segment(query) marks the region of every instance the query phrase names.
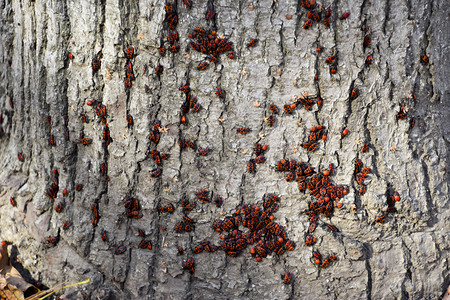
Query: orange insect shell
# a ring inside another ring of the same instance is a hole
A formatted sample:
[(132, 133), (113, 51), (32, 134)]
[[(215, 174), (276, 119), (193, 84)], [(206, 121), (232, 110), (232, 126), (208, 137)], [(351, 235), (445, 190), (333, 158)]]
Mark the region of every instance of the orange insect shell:
[(318, 125), (317, 124), (316, 129), (321, 130), (323, 127), (323, 125)]
[(262, 146), (262, 150), (265, 151), (268, 149), (268, 144), (267, 146), (266, 144)]
[(328, 176), (330, 172), (328, 170), (324, 170), (323, 173), (323, 175)]
[[(326, 202), (330, 201), (330, 198), (328, 197), (324, 197), (324, 201)], [(324, 175), (325, 175), (325, 174), (324, 173)]]
[(316, 129), (316, 127), (312, 126), (310, 129), (310, 131), (314, 132)]
[(290, 107), (291, 109), (295, 109), (297, 106), (297, 104), (295, 103), (291, 104)]
[(89, 100), (88, 102), (87, 100), (87, 105), (90, 106), (94, 105), (93, 104), (93, 101)]
[(337, 202), (336, 205), (339, 209), (340, 208), (344, 205), (340, 202)]
[(260, 256), (257, 256), (256, 259), (257, 262), (261, 262), (261, 260), (262, 260)]
[(319, 265), (320, 264), (320, 260), (318, 259), (314, 261), (315, 263)]
[(342, 133), (343, 136), (344, 134), (344, 136), (348, 134), (349, 130), (348, 132), (348, 129), (344, 129)]
[(260, 207), (259, 206), (255, 206), (253, 207), (255, 211), (259, 211), (260, 209)]
[(275, 218), (272, 214), (269, 218), (270, 220), (274, 220)]
[(343, 193), (343, 195), (347, 195), (348, 191), (346, 190), (344, 190)]
[(256, 252), (256, 250), (253, 246), (250, 250), (251, 255), (252, 254), (255, 254)]
[(63, 189), (63, 194), (65, 197), (67, 193), (67, 189)]
[(240, 210), (238, 210), (234, 213), (237, 215), (241, 214), (240, 213)]
[(322, 136), (322, 140), (325, 141), (327, 140), (327, 133), (325, 132)]
[(400, 197), (398, 193), (396, 191), (394, 194), (394, 199), (395, 201), (399, 201), (400, 199)]
[(282, 237), (279, 237), (278, 240), (279, 243), (282, 243), (284, 241)]
[(221, 235), (220, 238), (221, 240), (225, 240), (225, 235)]
[(73, 59), (74, 58), (73, 54), (69, 53), (68, 56), (69, 59)]

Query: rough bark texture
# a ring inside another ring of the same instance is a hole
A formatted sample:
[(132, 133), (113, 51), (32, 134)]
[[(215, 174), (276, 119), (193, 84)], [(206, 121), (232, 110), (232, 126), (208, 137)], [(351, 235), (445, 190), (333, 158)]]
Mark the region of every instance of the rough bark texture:
[[(60, 1), (0, 0), (0, 110), (3, 116), (0, 143), (0, 238), (14, 242), (13, 257), (31, 277), (50, 287), (66, 280), (72, 282), (92, 278), (92, 284), (66, 291), (73, 298), (116, 299), (439, 299), (449, 284), (449, 206), (448, 197), (449, 101), (448, 4), (444, 1), (326, 1), (321, 5), (332, 8), (331, 28), (315, 23), (309, 31), (303, 29), (307, 11), (294, 0), (270, 1), (194, 0), (190, 11), (177, 0), (181, 52), (160, 57), (157, 50), (166, 33), (164, 0), (117, 1), (96, 0)], [(274, 215), (297, 245), (296, 249), (281, 256), (270, 256), (258, 264), (247, 250), (237, 258), (226, 257), (223, 252), (195, 255), (196, 269), (194, 276), (181, 269), (185, 258), (192, 255), (192, 248), (205, 239), (217, 244), (220, 236), (211, 229), (211, 221), (231, 214), (243, 203), (261, 205), (263, 196), (269, 192), (281, 196), (281, 207)], [(316, 231), (318, 249), (325, 254), (335, 252), (339, 259), (327, 269), (317, 268), (311, 261), (311, 248), (303, 244), (309, 218), (304, 214), (312, 197), (298, 191), (297, 183), (288, 183), (273, 165), (283, 157), (307, 162), (319, 170), (334, 162), (337, 172), (332, 181), (350, 186), (350, 192), (329, 221), (341, 230), (333, 235), (321, 226)], [(200, 72), (195, 66), (205, 57), (189, 48), (188, 34), (196, 27), (210, 28), (214, 26), (234, 43), (237, 56), (234, 61), (223, 56), (220, 63)], [(189, 215), (196, 222), (194, 232), (177, 234), (172, 230), (183, 214), (179, 202), (183, 195), (194, 201), (196, 191), (205, 188), (226, 199), (222, 209), (201, 202)], [(281, 107), (302, 93), (321, 94), (325, 102), (321, 110), (296, 109), (292, 115), (281, 114), (272, 129), (264, 120), (271, 102)], [(172, 155), (164, 163), (161, 178), (148, 180), (155, 165), (149, 154), (154, 147), (147, 136), (156, 118), (167, 128), (157, 148)], [(184, 97), (177, 89), (188, 81), (202, 108), (198, 114), (188, 114), (189, 125), (179, 126), (179, 110)], [(328, 141), (312, 154), (298, 146), (309, 134), (308, 128), (319, 123), (328, 128)], [(106, 149), (102, 137), (103, 126), (86, 101), (94, 99), (106, 105), (113, 143)], [(354, 158), (359, 157), (373, 171), (366, 195), (360, 197), (354, 174)], [(128, 94), (124, 86), (124, 50), (129, 45), (135, 46), (134, 68), (137, 78)], [(267, 162), (258, 165), (256, 175), (247, 174), (246, 167), (256, 141), (268, 144)], [(390, 214), (382, 225), (374, 222), (386, 209), (386, 193), (398, 190), (402, 200), (396, 204), (399, 214)], [(211, 155), (201, 158), (192, 151), (179, 151), (179, 137), (191, 138), (198, 146), (212, 148)], [(141, 200), (143, 219), (126, 219), (123, 202), (130, 196)], [(55, 203), (44, 194), (52, 182), (54, 168), (59, 169), (59, 186), (69, 191), (65, 198), (60, 191)], [(406, 120), (397, 120), (395, 116), (407, 94), (416, 94)], [(154, 246), (151, 251), (138, 249), (137, 228), (143, 228)], [(338, 73), (332, 77), (324, 60), (334, 50), (338, 52)], [(104, 52), (100, 72), (93, 74), (90, 61), (101, 48)], [(101, 217), (97, 228), (91, 225), (91, 203), (99, 203)], [(173, 215), (157, 214), (157, 206), (172, 203), (177, 207)], [(294, 284), (284, 286), (279, 275), (289, 271), (295, 276)], [(369, 48), (363, 48), (364, 27), (370, 27), (372, 40)], [(99, 171), (99, 163), (108, 162), (109, 185)], [(236, 135), (236, 126), (247, 126), (253, 130), (246, 136)], [(46, 238), (59, 232), (60, 242), (50, 248)], [(86, 147), (78, 142), (81, 131), (94, 142)], [(204, 20), (208, 8), (218, 12), (214, 22)], [(225, 101), (217, 98), (213, 92), (219, 85), (226, 93)], [(70, 141), (64, 140), (65, 118), (69, 118)], [(357, 86), (361, 96), (350, 102), (349, 92)], [(135, 126), (127, 130), (126, 113), (134, 116)], [(374, 62), (369, 68), (363, 64), (368, 53), (373, 53)], [(159, 79), (153, 72), (158, 63), (166, 68)], [(113, 253), (120, 244), (129, 248), (122, 256)], [(55, 206), (63, 198), (67, 205), (59, 215)], [(100, 240), (100, 229), (108, 231), (109, 243)], [(430, 64), (420, 64), (419, 55), (428, 54)], [(74, 223), (68, 231), (60, 229), (66, 219)], [(251, 38), (260, 40), (255, 48), (245, 47)], [(48, 145), (49, 131), (55, 136), (56, 146)], [(369, 142), (369, 152), (361, 153), (361, 143)], [(352, 12), (346, 21), (338, 20), (344, 11)], [(185, 255), (177, 256), (177, 245), (184, 246)], [(324, 53), (316, 55), (317, 44), (325, 46)], [(413, 115), (417, 124), (411, 129), (408, 121)], [(349, 135), (341, 140), (342, 129), (349, 128)], [(10, 206), (9, 197), (15, 196), (17, 207)], [(23, 152), (24, 162), (17, 161), (17, 152)], [(85, 185), (81, 192), (74, 191), (77, 183)], [(79, 115), (86, 114), (88, 123), (82, 123)], [(51, 125), (47, 124), (46, 115), (52, 115)]]

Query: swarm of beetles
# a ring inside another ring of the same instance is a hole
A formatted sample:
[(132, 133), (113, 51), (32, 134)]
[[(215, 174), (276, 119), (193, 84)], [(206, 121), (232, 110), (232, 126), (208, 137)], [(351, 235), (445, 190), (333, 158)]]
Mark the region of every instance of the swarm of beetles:
[(208, 32), (201, 28), (195, 28), (193, 33), (189, 35), (189, 38), (193, 40), (190, 43), (191, 48), (198, 52), (202, 53), (206, 55), (205, 60), (198, 65), (197, 70), (204, 70), (210, 65), (206, 60), (216, 64), (219, 63), (219, 58), (220, 54), (228, 51), (228, 59), (235, 59), (235, 53), (233, 49), (233, 43), (225, 38), (221, 38), (217, 36), (217, 32), (213, 30)]
[[(273, 221), (274, 219), (273, 213), (277, 211), (279, 207), (280, 198), (270, 193), (264, 200), (263, 204), (264, 210), (263, 212), (259, 206), (249, 206), (245, 204), (232, 216), (225, 217), (223, 220), (219, 219), (213, 222), (213, 228), (217, 233), (226, 232), (220, 238), (219, 246), (212, 245), (207, 241), (203, 241), (193, 249), (194, 254), (198, 254), (204, 251), (209, 252), (214, 252), (219, 249), (225, 252), (227, 256), (236, 257), (240, 255), (248, 246), (253, 245), (250, 250), (251, 255), (259, 262), (264, 258), (273, 253), (281, 255), (286, 251), (293, 251), (295, 247), (295, 243), (288, 239), (285, 229), (277, 223)], [(247, 228), (247, 233), (240, 229), (241, 225)]]
[(368, 177), (368, 174), (372, 172), (371, 171), (370, 168), (364, 166), (361, 160), (357, 158), (355, 161), (355, 177), (357, 182), (360, 186), (359, 195), (364, 195), (367, 189), (367, 185), (366, 185), (365, 181)]
[(255, 173), (256, 171), (256, 164), (258, 164), (262, 163), (266, 161), (266, 159), (264, 155), (265, 151), (268, 149), (268, 145), (262, 145), (259, 143), (255, 143), (254, 148), (254, 153), (255, 157), (249, 160), (249, 161), (247, 165), (247, 169), (249, 173)]

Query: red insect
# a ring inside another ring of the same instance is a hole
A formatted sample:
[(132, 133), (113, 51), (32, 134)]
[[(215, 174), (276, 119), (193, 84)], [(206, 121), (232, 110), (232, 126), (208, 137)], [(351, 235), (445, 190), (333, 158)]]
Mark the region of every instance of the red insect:
[(159, 64), (155, 69), (155, 73), (158, 77), (159, 76), (163, 73), (164, 69), (164, 68), (163, 66)]
[(330, 7), (328, 7), (325, 11), (325, 18), (330, 18), (332, 14), (332, 11)]
[(271, 112), (274, 114), (278, 114), (278, 108), (275, 104), (271, 104), (270, 107)]
[(427, 64), (429, 63), (429, 59), (427, 55), (421, 55), (420, 58), (420, 62), (423, 64)]
[(255, 171), (255, 162), (254, 164), (253, 160), (250, 160), (247, 165), (248, 172), (250, 173), (254, 173)]
[(22, 162), (24, 162), (24, 158), (22, 153), (20, 152), (18, 152), (17, 156), (19, 161)]
[(383, 223), (385, 220), (386, 217), (387, 216), (383, 215), (378, 218), (376, 220), (377, 223)]
[(232, 49), (228, 54), (228, 58), (233, 60), (235, 57), (235, 53)]
[(73, 224), (69, 221), (65, 221), (63, 225), (63, 230), (65, 231)]
[(184, 269), (188, 270), (192, 275), (194, 273), (195, 263), (193, 258), (189, 258), (185, 261), (184, 265)]
[(337, 57), (336, 55), (332, 55), (332, 56), (327, 57), (325, 61), (326, 64), (330, 64), (334, 62), (335, 61)]
[(107, 242), (108, 238), (107, 240), (107, 234), (105, 230), (101, 230), (100, 234), (102, 241)]
[(192, 109), (192, 110), (194, 113), (199, 111), (201, 107), (200, 103), (196, 103)]
[(180, 49), (180, 46), (178, 45), (173, 45), (169, 47), (168, 50), (173, 53), (177, 53)]
[(372, 64), (373, 60), (373, 56), (374, 55), (370, 54), (366, 57), (365, 64), (368, 65)]
[(415, 125), (415, 118), (413, 117), (410, 122), (410, 129), (412, 129)]
[(212, 10), (207, 12), (205, 18), (207, 19), (205, 20), (210, 20), (216, 15), (215, 11)]
[(55, 210), (57, 213), (60, 213), (64, 205), (64, 203), (62, 202), (60, 202), (56, 205)]
[(272, 115), (267, 118), (267, 122), (270, 127), (273, 127), (275, 122), (275, 117)]
[(309, 234), (306, 238), (305, 242), (307, 246), (311, 246), (313, 245), (317, 242), (317, 238), (310, 235)]
[(216, 93), (217, 97), (222, 98), (224, 98), (224, 94), (222, 90), (220, 88), (216, 88), (215, 91), (215, 95)]
[(318, 143), (316, 142), (311, 144), (310, 145), (308, 148), (309, 153), (310, 152), (315, 152), (313, 151), (317, 150)]
[(250, 132), (250, 129), (246, 127), (238, 127), (236, 130), (237, 133), (245, 135)]
[(106, 116), (106, 108), (103, 104), (99, 103), (96, 107), (96, 113), (100, 119), (101, 118), (102, 118)]
[(55, 144), (54, 135), (50, 134), (49, 138), (49, 142), (51, 146), (55, 146)]
[(151, 172), (151, 176), (152, 178), (156, 178), (160, 176), (162, 174), (162, 170), (160, 169), (156, 169)]
[(369, 34), (367, 34), (367, 36), (366, 34), (364, 38), (363, 45), (364, 47), (368, 47), (371, 41), (371, 38)]
[(188, 8), (191, 8), (192, 4), (190, 0), (184, 0), (182, 1), (184, 5)]
[(101, 59), (97, 59), (95, 57), (92, 61), (92, 68), (94, 72), (98, 71), (100, 69), (101, 65)]
[(361, 151), (364, 153), (366, 153), (368, 150), (368, 144), (366, 143), (364, 143)]
[(223, 199), (219, 196), (216, 196), (214, 200), (216, 207), (220, 208), (221, 207), (223, 203)]
[(160, 56), (165, 56), (166, 52), (166, 48), (163, 46), (158, 49)]
[(337, 232), (338, 231), (336, 227), (335, 226), (330, 224), (326, 224), (329, 229), (333, 232)]
[(177, 249), (178, 251), (178, 255), (183, 255), (184, 253), (184, 249), (180, 246), (179, 245)]
[(200, 156), (204, 156), (208, 155), (208, 154), (210, 151), (210, 149), (206, 148), (202, 149), (201, 148), (198, 152), (199, 157)]
[(335, 74), (337, 73), (337, 65), (334, 64), (330, 66), (330, 74), (334, 75)]
[(405, 119), (407, 115), (407, 111), (405, 111), (405, 109), (402, 105), (400, 109), (401, 110), (397, 113), (396, 117), (398, 120), (403, 119)]
[(118, 255), (122, 254), (127, 250), (126, 246), (120, 246), (115, 250), (115, 254)]
[(287, 273), (283, 276), (282, 277), (284, 284), (290, 284), (292, 279), (292, 274), (288, 272), (289, 273)]
[(133, 117), (129, 114), (127, 114), (126, 118), (128, 125), (128, 126), (132, 126), (133, 124)]
[(18, 206), (17, 205), (17, 203), (14, 198), (14, 197), (11, 197), (10, 200), (11, 205), (14, 207)]
[(350, 14), (350, 12), (345, 12), (340, 18), (340, 20), (344, 20), (348, 18)]
[(267, 159), (263, 156), (265, 155), (260, 155), (256, 157), (253, 159), (254, 164), (255, 163), (262, 163)]
[(106, 162), (103, 162), (100, 164), (100, 168), (99, 169), (101, 174), (106, 175), (107, 173), (107, 164)]
[(366, 193), (367, 187), (364, 185), (363, 184), (360, 188), (359, 193), (360, 195), (364, 195)]
[(396, 202), (400, 201), (400, 196), (398, 192), (394, 192), (393, 197), (394, 201), (396, 201)]
[(323, 22), (326, 27), (330, 27), (330, 18), (325, 18), (323, 21)]
[(83, 185), (81, 184), (77, 184), (76, 187), (76, 191), (81, 191), (83, 187)]
[(127, 47), (126, 52), (126, 58), (128, 59), (132, 59), (134, 54), (134, 49), (131, 45)]
[(312, 19), (308, 19), (303, 26), (304, 29), (306, 30), (310, 29), (310, 26), (311, 28), (313, 22)]
[(47, 240), (49, 244), (53, 244), (53, 245), (57, 243), (59, 241), (59, 237), (57, 236), (49, 236), (47, 239)]
[(204, 70), (209, 66), (209, 63), (205, 61), (203, 62), (201, 62), (197, 67), (197, 68), (199, 71)]
[(257, 39), (252, 39), (249, 43), (248, 41), (247, 47), (255, 47), (258, 41)]

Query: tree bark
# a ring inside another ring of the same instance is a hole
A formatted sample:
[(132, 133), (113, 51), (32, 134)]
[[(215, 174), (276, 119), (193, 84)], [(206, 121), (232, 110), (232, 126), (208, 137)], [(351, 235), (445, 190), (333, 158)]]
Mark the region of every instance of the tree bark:
[[(450, 283), (448, 254), (449, 250), (448, 162), (449, 140), (449, 8), (444, 1), (327, 1), (320, 4), (332, 8), (331, 27), (314, 22), (309, 31), (302, 28), (307, 19), (307, 10), (294, 0), (226, 1), (194, 1), (190, 10), (179, 1), (173, 3), (177, 12), (180, 52), (162, 57), (157, 52), (168, 31), (163, 0), (122, 1), (1, 1), (0, 86), (0, 238), (15, 243), (16, 264), (29, 271), (29, 277), (50, 286), (92, 278), (91, 285), (62, 291), (70, 298), (90, 299), (441, 299)], [(257, 263), (246, 248), (238, 258), (227, 257), (223, 251), (193, 255), (191, 250), (204, 239), (218, 246), (219, 236), (212, 228), (213, 221), (233, 214), (243, 203), (262, 206), (262, 199), (271, 192), (282, 198), (274, 220), (285, 228), (289, 238), (297, 244), (295, 250), (279, 256), (271, 255)], [(285, 181), (286, 173), (275, 172), (275, 163), (283, 158), (304, 162), (320, 171), (332, 163), (337, 167), (331, 181), (349, 187), (349, 193), (342, 199), (343, 207), (336, 210), (330, 220), (321, 215), (315, 235), (319, 242), (313, 247), (325, 255), (336, 253), (338, 260), (326, 268), (318, 268), (312, 261), (311, 249), (304, 241), (310, 220), (305, 213), (314, 197), (298, 191), (298, 184)], [(223, 53), (219, 62), (200, 72), (196, 67), (206, 57), (190, 48), (188, 35), (197, 27), (215, 29), (235, 44), (236, 58), (232, 61)], [(197, 201), (194, 193), (203, 188), (225, 199), (222, 208), (200, 203), (187, 215), (195, 221), (193, 232), (176, 234), (173, 228), (182, 218), (181, 198)], [(188, 125), (180, 125), (180, 107), (185, 98), (178, 88), (188, 83), (202, 107), (198, 113), (188, 112)], [(304, 93), (323, 97), (323, 107), (313, 106), (310, 112), (299, 106), (289, 115), (283, 112), (283, 106)], [(308, 139), (310, 126), (324, 125), (329, 139), (311, 153), (299, 145)], [(105, 126), (86, 102), (92, 100), (105, 104), (112, 143), (107, 147), (101, 133)], [(357, 157), (372, 170), (365, 195), (360, 195), (353, 164)], [(269, 145), (265, 162), (256, 166), (256, 174), (246, 172), (255, 142)], [(132, 59), (136, 79), (128, 91), (125, 86), (125, 49), (132, 44), (136, 54)], [(128, 219), (123, 204), (131, 197), (140, 200), (143, 219)], [(150, 172), (157, 167), (150, 153), (155, 148), (171, 157), (163, 162), (161, 177), (151, 179)], [(374, 221), (387, 212), (386, 198), (396, 190), (402, 199), (394, 204), (399, 213), (387, 215), (384, 224)], [(211, 148), (210, 154), (202, 158), (194, 150), (180, 150), (179, 139), (191, 139), (198, 148)], [(147, 137), (156, 119), (162, 122), (161, 140), (156, 147)], [(53, 169), (59, 170), (59, 191), (54, 201), (45, 195), (54, 178)], [(151, 251), (139, 249), (138, 229), (144, 230), (153, 247)], [(266, 123), (270, 104), (278, 105), (280, 112), (273, 128)], [(194, 256), (196, 268), (193, 276), (182, 268), (185, 258)], [(325, 59), (336, 52), (337, 74), (331, 75)], [(100, 220), (95, 228), (92, 224), (91, 204), (99, 205)], [(94, 73), (90, 62), (102, 51), (101, 69)], [(175, 214), (159, 214), (157, 208), (173, 203)], [(293, 284), (284, 285), (279, 275), (292, 272)], [(402, 106), (409, 110), (406, 119), (397, 120), (396, 115)], [(103, 161), (108, 164), (108, 182), (98, 167)], [(239, 125), (252, 129), (246, 136), (235, 133)], [(367, 48), (362, 46), (367, 27), (372, 40)], [(80, 133), (94, 141), (89, 145), (80, 144)], [(210, 21), (205, 20), (205, 13), (212, 9), (218, 14)], [(47, 236), (60, 236), (56, 246), (48, 243)], [(332, 234), (323, 224), (332, 223), (339, 231)], [(226, 93), (221, 100), (214, 93), (218, 86)], [(123, 255), (114, 254), (117, 246), (128, 247)], [(132, 114), (135, 124), (129, 128), (125, 115)], [(351, 101), (350, 92), (359, 88), (359, 97)], [(60, 214), (54, 210), (60, 201), (66, 203)], [(164, 72), (157, 77), (154, 67), (164, 65)], [(251, 39), (259, 39), (255, 48), (245, 46)], [(73, 224), (66, 232), (61, 228), (67, 219)], [(99, 235), (102, 229), (109, 235), (106, 244)], [(369, 53), (374, 54), (371, 66), (364, 63)], [(420, 55), (428, 55), (429, 64), (420, 63)], [(350, 18), (340, 21), (340, 16), (349, 10)], [(368, 153), (361, 153), (363, 142), (369, 145)], [(184, 247), (184, 255), (177, 255), (177, 246)], [(10, 198), (14, 196), (18, 207), (11, 207)], [(49, 145), (49, 136), (54, 135), (55, 146)], [(316, 53), (317, 46), (324, 46), (323, 53)], [(76, 191), (76, 184), (83, 184), (82, 191)], [(340, 138), (345, 127), (350, 134)], [(15, 157), (22, 152), (24, 163)]]

